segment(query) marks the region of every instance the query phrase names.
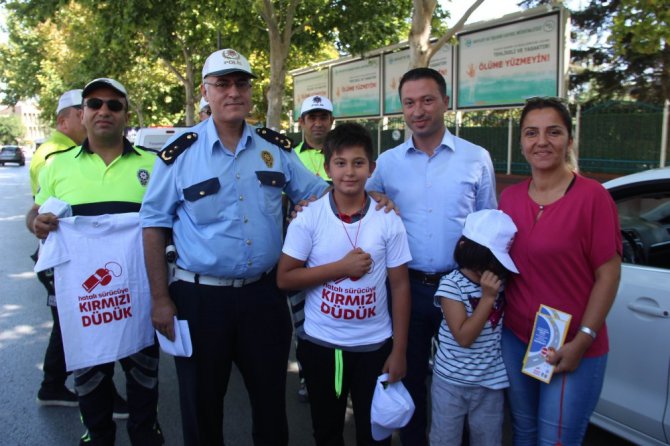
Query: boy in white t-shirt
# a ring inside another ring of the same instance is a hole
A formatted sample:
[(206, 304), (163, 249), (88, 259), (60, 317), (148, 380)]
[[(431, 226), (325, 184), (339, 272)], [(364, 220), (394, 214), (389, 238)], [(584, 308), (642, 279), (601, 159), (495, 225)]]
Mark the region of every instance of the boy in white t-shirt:
[[(304, 333), (299, 335), (297, 356), (302, 365), (309, 395), (315, 444), (342, 444), (347, 397), (351, 391), (356, 428), (357, 444), (390, 444), (389, 438), (378, 443), (371, 436), (370, 411), (377, 375), (388, 371), (390, 383), (404, 378), (406, 370), (405, 356), (410, 303), (407, 264), (411, 259), (404, 226), (396, 214), (376, 210), (365, 190), (365, 184), (374, 169), (372, 142), (369, 132), (359, 124), (346, 123), (329, 132), (324, 143), (325, 168), (333, 183), (333, 190), (303, 210), (289, 226), (278, 267), (277, 280), (279, 287), (285, 289), (307, 289)], [(392, 298), (392, 324), (388, 309), (386, 282), (388, 276)]]

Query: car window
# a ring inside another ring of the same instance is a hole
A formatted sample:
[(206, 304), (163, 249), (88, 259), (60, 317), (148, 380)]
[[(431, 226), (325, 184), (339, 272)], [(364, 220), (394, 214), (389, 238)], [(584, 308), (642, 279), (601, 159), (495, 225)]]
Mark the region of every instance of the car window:
[(618, 209), (623, 240), (624, 255), (623, 262), (662, 268), (670, 269), (670, 190), (657, 190), (648, 192), (641, 192), (616, 201)]

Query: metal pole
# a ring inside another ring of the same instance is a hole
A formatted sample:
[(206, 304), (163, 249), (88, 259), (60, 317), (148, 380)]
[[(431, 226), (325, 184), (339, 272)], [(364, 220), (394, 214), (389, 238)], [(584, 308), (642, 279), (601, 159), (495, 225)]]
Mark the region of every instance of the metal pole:
[(380, 157), (378, 156), (380, 155), (382, 150), (381, 146), (382, 140), (382, 133), (383, 119), (378, 119), (377, 122), (377, 150), (376, 157)]
[(460, 131), (460, 126), (462, 122), (462, 111), (457, 111), (456, 114), (455, 119), (456, 117), (455, 124), (455, 136), (457, 136), (458, 138)]
[(511, 174), (512, 158), (513, 133), (513, 121), (512, 112), (510, 109), (508, 120), (508, 140), (507, 155), (507, 159), (506, 174), (509, 175)]
[(573, 145), (573, 152), (575, 164), (575, 170), (579, 173), (579, 164), (580, 140), (581, 118), (581, 104), (577, 104), (576, 115), (575, 133)]
[(666, 152), (668, 137), (668, 119), (670, 102), (666, 98), (664, 105), (663, 115), (662, 132), (661, 140), (660, 157), (660, 161), (659, 163), (660, 167), (665, 167), (666, 159)]

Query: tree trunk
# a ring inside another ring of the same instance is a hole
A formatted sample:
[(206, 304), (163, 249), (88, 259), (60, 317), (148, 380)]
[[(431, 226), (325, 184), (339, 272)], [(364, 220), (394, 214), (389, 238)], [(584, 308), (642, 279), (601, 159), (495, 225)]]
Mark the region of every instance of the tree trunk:
[(283, 19), (283, 30), (281, 26), (282, 18), (271, 0), (263, 0), (257, 7), (268, 28), (270, 42), (270, 83), (267, 93), (268, 108), (266, 115), (266, 126), (272, 129), (279, 130), (281, 126), (282, 101), (285, 88), (286, 68), (286, 63), (293, 33), (293, 25), (296, 8), (300, 0), (291, 0), (286, 7)]
[[(285, 68), (286, 55), (282, 54), (287, 50), (274, 49), (271, 43), (270, 70), (270, 83), (267, 92), (267, 96), (268, 106), (266, 118), (266, 126), (275, 130), (279, 130), (281, 126), (282, 99), (285, 88), (286, 66)], [(274, 46), (283, 46), (278, 43)]]
[(462, 29), (466, 21), (477, 8), (482, 4), (484, 0), (476, 0), (472, 4), (455, 25), (435, 42), (431, 44), (430, 42), (432, 26), (431, 22), (437, 4), (437, 0), (413, 0), (414, 8), (412, 16), (412, 24), (408, 38), (410, 49), (410, 69), (421, 67), (428, 67), (431, 59), (436, 52), (445, 44), (449, 42), (456, 33)]
[(413, 0), (413, 6), (412, 23), (408, 38), (410, 50), (410, 68), (427, 67), (430, 61), (429, 53), (430, 47), (431, 21), (437, 4), (437, 0)]
[(183, 46), (183, 53), (185, 65), (185, 79), (183, 80), (185, 91), (185, 97), (186, 101), (185, 106), (185, 126), (193, 126), (195, 123), (195, 97), (194, 93), (195, 83), (195, 76), (193, 64), (190, 52)]

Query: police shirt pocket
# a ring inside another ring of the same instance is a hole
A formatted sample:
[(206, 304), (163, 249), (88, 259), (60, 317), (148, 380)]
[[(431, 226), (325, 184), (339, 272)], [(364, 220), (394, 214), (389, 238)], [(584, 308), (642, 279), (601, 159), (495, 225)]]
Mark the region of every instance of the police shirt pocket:
[(256, 171), (256, 175), (261, 184), (265, 186), (283, 188), (286, 183), (286, 178), (283, 172), (273, 171)]
[(184, 194), (184, 197), (187, 201), (194, 202), (198, 200), (207, 196), (212, 195), (218, 192), (220, 188), (220, 183), (218, 178), (212, 178), (188, 187), (183, 190)]
[(205, 224), (210, 223), (216, 220), (220, 209), (216, 204), (215, 198), (217, 193), (220, 189), (220, 183), (218, 178), (215, 177), (195, 184), (183, 189), (183, 193), (185, 201), (185, 206), (189, 215), (198, 224)]
[(265, 210), (271, 214), (281, 212), (281, 193), (286, 183), (286, 177), (283, 172), (273, 171), (256, 171), (256, 175), (259, 182), (265, 205)]

